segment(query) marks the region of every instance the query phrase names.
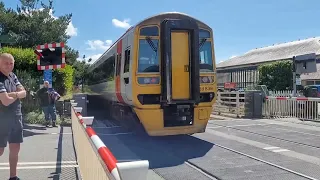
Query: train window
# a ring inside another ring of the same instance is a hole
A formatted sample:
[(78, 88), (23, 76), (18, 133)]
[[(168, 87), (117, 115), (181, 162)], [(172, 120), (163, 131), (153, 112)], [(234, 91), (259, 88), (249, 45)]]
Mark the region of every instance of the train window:
[(124, 69), (124, 73), (129, 72), (130, 58), (130, 49), (127, 49), (125, 52), (125, 60)]
[(213, 70), (212, 53), (212, 49), (211, 42), (209, 41), (205, 42), (204, 42), (202, 46), (201, 45), (199, 54), (200, 58), (200, 72), (212, 72)]
[(105, 61), (93, 70), (93, 72), (91, 72), (87, 80), (89, 86), (90, 85), (102, 83), (107, 81), (111, 81), (114, 79), (114, 75), (115, 65), (114, 67), (115, 61), (115, 55), (114, 55), (110, 57)]
[(120, 75), (121, 65), (121, 53), (117, 55), (117, 63), (116, 72), (116, 76), (119, 76)]
[(158, 48), (158, 40), (142, 39), (141, 39), (139, 43), (139, 49), (138, 72), (142, 73), (151, 72), (159, 72), (159, 67)]
[(159, 36), (158, 26), (157, 28), (157, 26), (154, 26), (150, 27), (145, 27), (140, 29), (140, 36)]
[(210, 38), (210, 32), (206, 30), (200, 29), (199, 32), (199, 38)]

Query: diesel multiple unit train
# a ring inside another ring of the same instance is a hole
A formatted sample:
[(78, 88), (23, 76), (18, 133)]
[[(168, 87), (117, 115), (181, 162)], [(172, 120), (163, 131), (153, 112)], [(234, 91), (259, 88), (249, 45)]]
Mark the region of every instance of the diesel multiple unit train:
[(131, 126), (138, 125), (150, 136), (158, 136), (199, 133), (204, 132), (211, 114), (212, 106), (216, 99), (217, 85), (215, 69), (215, 58), (213, 32), (209, 26), (202, 22), (188, 15), (174, 12), (175, 13), (163, 13), (148, 18), (131, 27), (98, 59), (91, 66), (87, 82), (92, 94), (99, 98), (99, 106), (101, 106), (110, 113), (113, 118)]

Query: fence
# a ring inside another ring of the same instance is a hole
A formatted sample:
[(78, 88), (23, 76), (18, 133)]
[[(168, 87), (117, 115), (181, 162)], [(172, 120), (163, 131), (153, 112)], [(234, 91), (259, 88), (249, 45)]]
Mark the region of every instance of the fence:
[(283, 90), (279, 91), (269, 91), (270, 96), (284, 97), (288, 97), (293, 95), (293, 91), (291, 90)]
[(234, 114), (238, 117), (244, 116), (244, 102), (245, 96), (244, 98), (245, 93), (243, 92), (233, 91), (235, 92), (218, 92), (217, 94), (217, 98), (216, 102), (213, 107), (214, 112), (220, 115), (223, 114)]
[(270, 97), (267, 97), (265, 102), (263, 105), (263, 113), (264, 117), (269, 118), (286, 118), (290, 117), (297, 118), (302, 120), (306, 120), (319, 121), (319, 108), (320, 98), (316, 98), (296, 97), (274, 97), (268, 96)]
[[(320, 112), (320, 108), (319, 104), (320, 102), (320, 98), (293, 97), (279, 96), (268, 96), (263, 104), (262, 112), (262, 116), (266, 118), (286, 118), (290, 117), (305, 120), (320, 121), (319, 116)], [(223, 114), (228, 115), (232, 115), (238, 117), (243, 117), (245, 114), (245, 102), (244, 104), (245, 96), (245, 92), (218, 92), (216, 104), (215, 102), (213, 112), (220, 115)], [(285, 91), (281, 94), (285, 96)]]

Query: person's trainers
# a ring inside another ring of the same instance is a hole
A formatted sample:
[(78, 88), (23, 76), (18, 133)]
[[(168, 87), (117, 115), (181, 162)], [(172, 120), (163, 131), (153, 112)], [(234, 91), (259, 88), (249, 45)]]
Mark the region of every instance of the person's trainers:
[(55, 122), (52, 122), (52, 127), (57, 127)]
[(22, 180), (20, 178), (16, 176), (17, 177), (12, 177), (8, 180)]

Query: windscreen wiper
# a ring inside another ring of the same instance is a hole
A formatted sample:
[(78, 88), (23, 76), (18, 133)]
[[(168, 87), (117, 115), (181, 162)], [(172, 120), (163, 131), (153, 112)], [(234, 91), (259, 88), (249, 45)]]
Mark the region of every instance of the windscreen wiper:
[(153, 50), (153, 51), (157, 52), (157, 48), (156, 47), (149, 36), (147, 36), (146, 39), (148, 43)]
[(202, 41), (199, 43), (199, 50), (200, 50), (206, 41), (208, 39), (204, 38), (200, 40)]

